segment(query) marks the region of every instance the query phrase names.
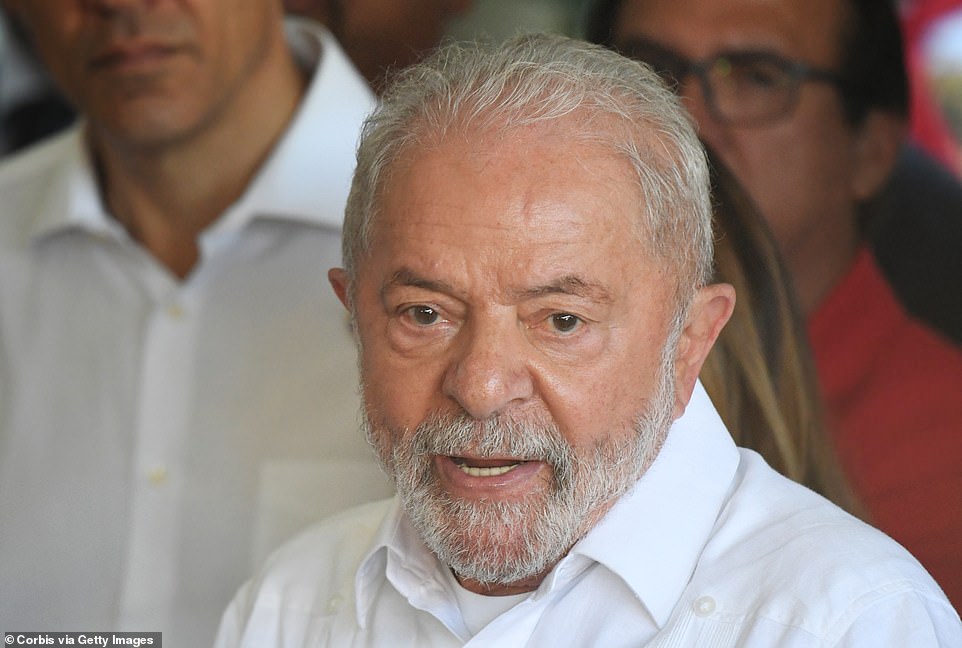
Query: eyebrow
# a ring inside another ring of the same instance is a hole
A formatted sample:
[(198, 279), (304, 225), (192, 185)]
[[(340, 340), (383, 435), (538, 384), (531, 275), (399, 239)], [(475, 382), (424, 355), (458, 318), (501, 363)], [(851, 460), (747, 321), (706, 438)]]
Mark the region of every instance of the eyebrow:
[[(587, 280), (576, 275), (564, 275), (546, 284), (512, 291), (512, 296), (519, 301), (555, 294), (570, 295), (600, 303), (611, 303), (613, 298), (610, 292), (600, 283)], [(408, 268), (402, 268), (394, 273), (382, 286), (380, 293), (382, 300), (391, 289), (399, 287), (412, 287), (452, 295), (457, 292), (452, 285), (442, 281), (424, 278)]]
[(690, 58), (682, 54), (673, 48), (657, 40), (641, 36), (630, 36), (614, 42), (614, 47), (625, 56), (630, 58), (636, 54), (635, 49), (639, 46), (655, 50), (662, 54), (685, 64), (697, 63), (721, 57), (751, 55), (771, 57), (788, 60), (787, 56), (781, 53), (771, 46), (766, 44), (752, 44), (737, 46), (724, 46), (706, 57), (698, 58)]
[(601, 303), (609, 303), (613, 301), (613, 297), (607, 289), (599, 283), (587, 280), (575, 275), (565, 275), (547, 284), (519, 290), (515, 292), (517, 298), (526, 299), (555, 294), (569, 295)]
[(380, 292), (382, 299), (390, 289), (401, 287), (414, 287), (430, 291), (451, 294), (454, 292), (453, 286), (445, 282), (436, 280), (427, 279), (420, 276), (408, 268), (402, 268), (391, 275), (391, 276), (382, 286)]

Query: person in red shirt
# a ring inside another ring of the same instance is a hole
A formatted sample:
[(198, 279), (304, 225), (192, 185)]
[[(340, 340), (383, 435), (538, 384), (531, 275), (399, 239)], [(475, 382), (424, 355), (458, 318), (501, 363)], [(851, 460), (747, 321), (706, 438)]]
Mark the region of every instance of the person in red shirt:
[(589, 37), (653, 65), (681, 93), (705, 140), (739, 179), (767, 219), (786, 261), (807, 324), (828, 419), (843, 466), (874, 523), (912, 551), (940, 583), (956, 606), (962, 606), (962, 399), (962, 351), (930, 327), (908, 315), (883, 276), (859, 226), (860, 211), (887, 183), (904, 140), (909, 99), (898, 21), (893, 5), (875, 0), (768, 0), (601, 0), (589, 16)]

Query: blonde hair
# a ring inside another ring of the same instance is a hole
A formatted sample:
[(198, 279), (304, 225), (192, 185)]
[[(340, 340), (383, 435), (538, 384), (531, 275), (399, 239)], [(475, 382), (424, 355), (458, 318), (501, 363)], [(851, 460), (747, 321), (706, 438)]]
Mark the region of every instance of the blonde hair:
[(702, 368), (701, 379), (737, 444), (758, 451), (776, 470), (819, 493), (853, 513), (864, 517), (864, 511), (844, 476), (831, 441), (825, 430), (820, 398), (807, 342), (785, 269), (772, 236), (751, 200), (726, 168), (709, 152), (714, 194), (715, 260), (715, 280), (733, 284), (738, 296), (734, 312)]

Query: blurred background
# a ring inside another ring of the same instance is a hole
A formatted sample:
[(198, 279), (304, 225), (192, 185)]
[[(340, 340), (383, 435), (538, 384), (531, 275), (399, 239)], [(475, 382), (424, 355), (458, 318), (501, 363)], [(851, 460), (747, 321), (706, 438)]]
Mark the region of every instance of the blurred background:
[[(899, 4), (902, 15), (913, 89), (912, 138), (958, 176), (962, 178), (962, 0), (901, 0)], [(70, 111), (58, 98), (23, 44), (23, 37), (0, 14), (0, 156), (21, 148), (39, 137), (63, 127), (71, 118)], [(480, 37), (501, 40), (521, 30), (541, 30), (579, 35), (584, 12), (589, 0), (465, 0), (466, 10), (453, 18), (444, 29), (449, 36), (459, 40)], [(289, 5), (324, 5), (318, 0), (300, 0)], [(371, 7), (389, 7), (385, 3), (371, 2)], [(411, 0), (406, 6), (416, 6), (419, 0)]]

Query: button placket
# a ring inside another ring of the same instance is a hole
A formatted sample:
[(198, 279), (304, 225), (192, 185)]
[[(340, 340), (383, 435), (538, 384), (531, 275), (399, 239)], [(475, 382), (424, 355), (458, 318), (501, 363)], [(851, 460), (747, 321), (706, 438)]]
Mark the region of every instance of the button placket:
[(181, 290), (173, 289), (157, 301), (145, 327), (141, 362), (134, 463), (135, 475), (131, 497), (131, 519), (128, 544), (127, 566), (121, 604), (121, 620), (128, 625), (135, 625), (148, 614), (166, 614), (176, 585), (181, 503), (183, 499), (184, 477), (181, 470), (185, 432), (192, 390), (194, 331)]

